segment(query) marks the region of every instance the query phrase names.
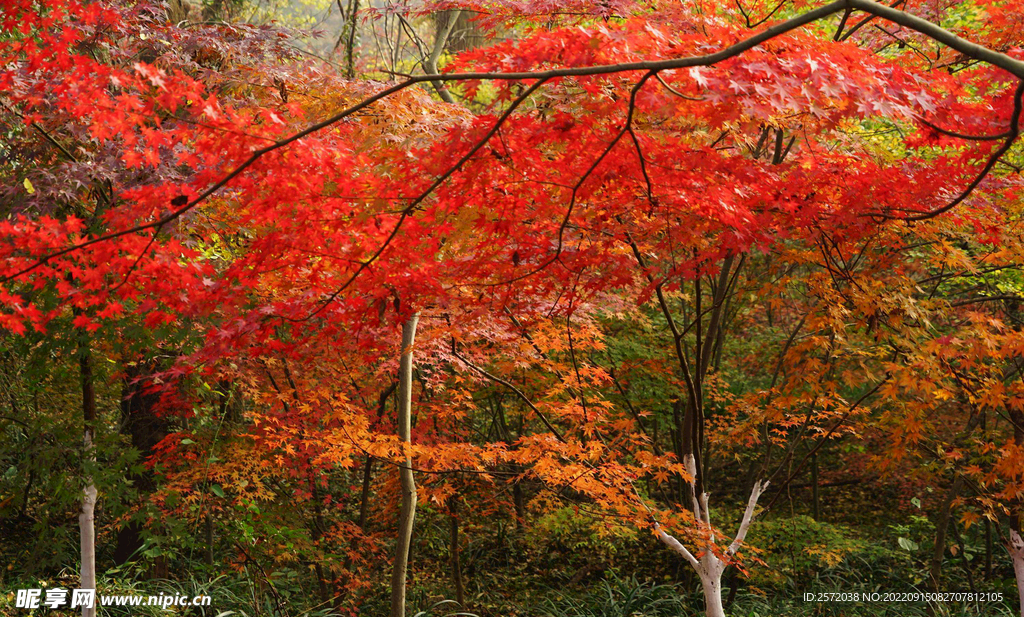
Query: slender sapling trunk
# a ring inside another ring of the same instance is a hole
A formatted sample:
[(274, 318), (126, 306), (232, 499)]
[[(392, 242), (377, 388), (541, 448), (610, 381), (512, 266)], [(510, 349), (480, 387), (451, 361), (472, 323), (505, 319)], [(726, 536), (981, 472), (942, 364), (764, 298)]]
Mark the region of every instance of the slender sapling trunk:
[[(87, 472), (79, 516), (81, 560), (80, 571), (80, 589), (96, 589), (95, 544), (94, 514), (98, 493), (91, 476)], [(86, 341), (79, 344), (79, 356), (82, 391), (84, 426), (83, 444), (84, 460), (88, 464), (95, 461), (94, 442), (94, 426), (96, 418), (96, 400), (93, 380), (91, 352)], [(92, 606), (83, 607), (82, 612), (83, 617), (96, 617), (95, 601)]]
[(405, 450), (404, 463), (400, 469), (400, 478), (402, 501), (398, 529), (398, 535), (392, 580), (391, 599), (391, 617), (405, 617), (406, 589), (406, 576), (417, 498), (415, 482), (412, 469), (411, 448), (411, 406), (413, 357), (412, 352), (418, 320), (418, 314), (413, 314), (403, 326), (401, 354), (399, 374), (398, 425), (399, 438)]
[[(739, 528), (733, 541), (723, 552), (717, 549), (714, 532), (710, 520), (707, 493), (697, 494), (695, 483), (691, 480), (690, 487), (693, 494), (692, 509), (696, 522), (702, 530), (706, 545), (702, 547), (703, 553), (699, 560), (682, 543), (655, 524), (655, 528), (659, 539), (671, 549), (684, 557), (694, 570), (700, 580), (705, 600), (705, 613), (707, 617), (725, 617), (725, 611), (722, 599), (722, 581), (723, 575), (731, 559), (742, 545), (750, 526), (759, 497), (768, 486), (767, 481), (763, 484), (759, 481), (755, 483), (743, 515)], [(687, 456), (686, 463), (691, 478), (696, 478), (696, 464), (693, 456)]]

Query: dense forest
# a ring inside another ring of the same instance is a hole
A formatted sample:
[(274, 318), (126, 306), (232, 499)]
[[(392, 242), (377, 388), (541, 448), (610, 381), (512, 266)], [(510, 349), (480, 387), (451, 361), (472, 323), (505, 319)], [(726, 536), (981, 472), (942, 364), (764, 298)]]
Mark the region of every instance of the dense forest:
[(296, 617), (1006, 616), (1024, 614), (1024, 148), (1019, 142), (1024, 94), (1024, 5), (1015, 0), (121, 0), (0, 0), (0, 615)]

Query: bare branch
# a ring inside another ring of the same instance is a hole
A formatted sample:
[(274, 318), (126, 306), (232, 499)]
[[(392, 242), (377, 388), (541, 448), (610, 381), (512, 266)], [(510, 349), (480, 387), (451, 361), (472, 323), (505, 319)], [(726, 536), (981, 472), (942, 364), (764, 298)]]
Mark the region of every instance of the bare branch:
[(698, 102), (705, 100), (704, 98), (687, 96), (670, 85), (657, 73), (655, 73), (655, 77), (664, 88), (674, 95), (686, 100)]
[[(841, 42), (847, 40), (861, 28), (877, 17), (874, 15), (869, 15), (847, 30), (838, 40)], [(893, 8), (905, 3), (906, 0), (897, 0), (890, 5)]]
[(769, 482), (762, 483), (758, 480), (754, 485), (749, 498), (738, 530), (734, 540), (727, 549), (727, 554), (731, 556), (735, 554), (742, 544), (748, 532), (753, 517), (757, 502), (764, 490), (768, 488)]
[(464, 364), (468, 367), (486, 378), (502, 385), (509, 389), (533, 411), (547, 428), (552, 432), (559, 441), (566, 443), (566, 439), (562, 435), (547, 418), (525, 394), (513, 384), (506, 380), (492, 374), (482, 368), (477, 366), (458, 353), (455, 349), (453, 340), (451, 353)]
[[(1024, 80), (1020, 80), (1013, 96), (1014, 105), (1010, 121), (1010, 126), (1006, 140), (989, 158), (986, 164), (970, 184), (953, 200), (944, 206), (930, 211), (904, 217), (905, 220), (917, 221), (932, 218), (950, 210), (966, 200), (979, 185), (994, 167), (1001, 157), (1009, 151), (1018, 137), (1020, 130), (1019, 122), (1022, 110), (1022, 95), (1024, 95)], [(894, 218), (886, 214), (884, 218)]]
[(1006, 131), (1002, 133), (994, 135), (969, 135), (945, 129), (938, 126), (922, 118), (918, 118), (919, 122), (935, 131), (948, 136), (966, 140), (981, 141), (992, 141), (1004, 139), (1010, 136), (1010, 132)]
[(659, 539), (671, 549), (682, 556), (699, 572), (701, 571), (701, 564), (684, 545), (675, 538), (661, 529), (659, 524), (655, 522), (654, 527)]
[(701, 496), (697, 492), (697, 471), (695, 458), (692, 453), (684, 456), (684, 465), (686, 470), (690, 477), (688, 482), (691, 486), (692, 508), (696, 521), (702, 521), (710, 526), (709, 516), (702, 507), (701, 502)]
[(843, 15), (832, 40), (839, 41), (848, 20), (852, 11), (852, 8), (847, 8)]

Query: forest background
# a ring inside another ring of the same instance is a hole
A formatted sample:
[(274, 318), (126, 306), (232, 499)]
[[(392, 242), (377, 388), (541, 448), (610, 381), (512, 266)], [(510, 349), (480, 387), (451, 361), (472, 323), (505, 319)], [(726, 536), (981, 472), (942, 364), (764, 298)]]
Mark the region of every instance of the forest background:
[[(1024, 395), (1022, 147), (1018, 144), (1024, 92), (1024, 7), (1012, 0), (668, 1), (592, 0), (109, 2), (1, 0), (0, 23), (0, 612), (17, 616), (16, 589), (96, 587), (102, 594), (210, 594), (211, 606), (172, 609), (187, 615), (649, 616), (712, 615), (1024, 615)], [(906, 601), (830, 601), (820, 593), (909, 593)], [(163, 609), (102, 607), (97, 614), (163, 615)], [(972, 592), (968, 599), (938, 600), (932, 592)]]

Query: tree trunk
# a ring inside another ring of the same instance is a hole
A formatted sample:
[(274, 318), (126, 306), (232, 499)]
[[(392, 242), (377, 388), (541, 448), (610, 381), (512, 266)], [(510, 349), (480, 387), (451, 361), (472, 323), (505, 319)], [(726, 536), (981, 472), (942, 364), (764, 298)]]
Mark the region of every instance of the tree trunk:
[[(722, 581), (729, 559), (735, 556), (745, 539), (752, 521), (758, 500), (769, 484), (758, 481), (754, 485), (749, 498), (735, 538), (727, 548), (718, 547), (719, 553), (715, 551), (716, 538), (712, 531), (707, 493), (695, 491), (694, 482), (689, 482), (690, 491), (695, 494), (692, 503), (692, 510), (706, 545), (701, 548), (702, 553), (699, 559), (678, 540), (664, 531), (655, 523), (654, 527), (659, 539), (671, 549), (686, 559), (699, 578), (705, 599), (705, 613), (707, 617), (725, 617), (725, 611), (722, 600)], [(685, 461), (690, 478), (696, 478), (696, 464), (692, 456), (688, 456)], [(722, 553), (726, 559), (717, 556)]]
[(445, 13), (455, 14), (453, 29), (448, 39), (446, 47), (449, 52), (456, 53), (476, 48), (487, 43), (487, 38), (473, 20), (473, 12), (465, 10), (449, 10)]
[[(97, 497), (97, 490), (91, 479), (83, 492), (81, 511), (79, 515), (81, 560), (80, 589), (96, 589), (95, 546), (94, 514)], [(83, 607), (82, 617), (96, 617), (95, 603), (92, 607)], [(87, 450), (92, 451), (91, 431), (86, 431), (85, 438), (85, 445)]]
[[(80, 589), (96, 589), (95, 547), (94, 513), (98, 493), (90, 475), (86, 474), (79, 518), (81, 559), (80, 574)], [(84, 461), (95, 462), (94, 441), (94, 428), (96, 417), (96, 399), (93, 378), (91, 353), (86, 340), (79, 343), (79, 358), (83, 400), (84, 433), (83, 437)], [(95, 601), (91, 607), (83, 607), (82, 612), (83, 617), (96, 617)]]
[(963, 539), (959, 531), (956, 520), (950, 520), (950, 527), (959, 550), (959, 554), (969, 586), (970, 591), (973, 593), (977, 592), (973, 574), (971, 568), (971, 564), (969, 560)]
[[(316, 480), (310, 471), (309, 479), (313, 500), (313, 519), (310, 526), (312, 540), (318, 549), (322, 550), (323, 531), (326, 526), (324, 522), (321, 504), (322, 504), (323, 498)], [(314, 564), (314, 571), (317, 581), (321, 603), (326, 603), (330, 597), (330, 591), (321, 559), (317, 559)]]
[(209, 566), (213, 566), (214, 562), (213, 547), (213, 540), (214, 536), (213, 531), (213, 521), (211, 515), (207, 514), (204, 521), (205, 525), (205, 563)]
[[(139, 452), (139, 461), (145, 461), (153, 454), (155, 445), (166, 437), (169, 429), (168, 422), (157, 413), (160, 394), (147, 391), (146, 383), (150, 376), (159, 369), (154, 360), (136, 362), (123, 368), (125, 374), (122, 386), (121, 413), (121, 433), (130, 437), (131, 445)], [(117, 533), (114, 555), (114, 562), (119, 565), (126, 563), (134, 557), (143, 544), (141, 534), (144, 526), (137, 520), (129, 520)], [(138, 474), (129, 473), (127, 478), (138, 491), (140, 502), (145, 502), (156, 487), (152, 471), (144, 470)]]
[(189, 11), (187, 3), (180, 0), (171, 0), (168, 2), (167, 15), (168, 21), (173, 25), (187, 20)]
[[(705, 601), (705, 617), (725, 617), (725, 611), (722, 599), (722, 578), (727, 564), (708, 548), (698, 561), (679, 541), (656, 526), (659, 538), (669, 547), (686, 558), (699, 578)], [(741, 531), (744, 535), (750, 520), (745, 515), (744, 520), (746, 524), (741, 524)], [(735, 553), (734, 545), (738, 549), (736, 542), (743, 542), (738, 539), (729, 549), (730, 553)]]
[(457, 512), (458, 502), (458, 495), (453, 495), (450, 508), (450, 543), (452, 575), (456, 593), (456, 600), (461, 608), (465, 608), (465, 590), (464, 583), (461, 571), (459, 545), (459, 521)]
[(936, 521), (936, 534), (930, 568), (930, 573), (935, 590), (940, 591), (941, 568), (945, 552), (946, 536), (952, 512), (952, 503), (956, 498), (962, 484), (962, 476), (956, 476), (949, 492), (940, 506)]
[(819, 471), (817, 454), (813, 454), (812, 459), (811, 473), (812, 475), (812, 512), (814, 520), (820, 520), (821, 517), (820, 510), (819, 477)]
[[(428, 75), (439, 75), (438, 61), (443, 53), (450, 35), (457, 22), (461, 10), (445, 11), (438, 14), (435, 19), (435, 36), (433, 48), (423, 62), (424, 72)], [(454, 100), (443, 81), (433, 81), (432, 83), (440, 98), (447, 103), (454, 103)]]
[[(725, 612), (722, 597), (722, 574), (724, 570), (720, 563), (712, 572), (697, 573), (700, 577), (705, 603), (705, 613), (706, 617), (725, 617)], [(712, 555), (711, 556), (715, 561), (720, 561)]]
[[(1024, 617), (1024, 538), (1020, 536), (1021, 526), (1021, 505), (1019, 501), (1009, 520), (1010, 534), (1009, 544), (1007, 548), (1012, 561), (1019, 597), (1019, 606), (1021, 617)], [(1007, 410), (1014, 428), (1014, 443), (1018, 446), (1024, 445), (1024, 412), (1009, 406)]]
[(514, 508), (516, 515), (517, 526), (521, 528), (525, 528), (526, 518), (525, 496), (520, 481), (515, 480), (512, 487)]
[(412, 469), (411, 450), (411, 408), (413, 356), (412, 351), (419, 314), (413, 314), (403, 327), (402, 343), (399, 376), (398, 425), (399, 437), (405, 450), (404, 464), (400, 469), (400, 477), (402, 501), (398, 527), (398, 535), (392, 580), (391, 599), (391, 617), (405, 617), (406, 587), (406, 576), (417, 498), (415, 482)]
[(984, 565), (984, 580), (986, 581), (990, 580), (992, 571), (993, 545), (992, 536), (992, 523), (987, 517), (984, 521), (985, 525), (985, 545), (986, 549)]
[(369, 500), (371, 484), (373, 460), (368, 454), (364, 464), (362, 484), (360, 501), (359, 518), (358, 522), (360, 530), (365, 533), (367, 531), (369, 504)]
[(355, 59), (354, 52), (357, 40), (358, 22), (358, 14), (360, 6), (359, 0), (350, 0), (348, 20), (346, 25), (347, 31), (345, 34), (347, 35), (346, 46), (346, 75), (348, 79), (354, 79), (355, 75)]
[(1010, 536), (1010, 543), (1008, 549), (1013, 565), (1019, 597), (1019, 604), (1022, 617), (1024, 617), (1024, 540), (1021, 536), (1018, 529), (1014, 529), (1013, 523), (1011, 523)]

